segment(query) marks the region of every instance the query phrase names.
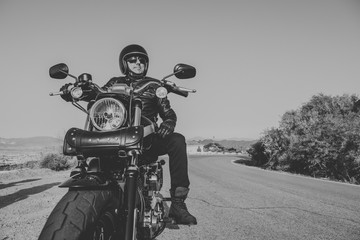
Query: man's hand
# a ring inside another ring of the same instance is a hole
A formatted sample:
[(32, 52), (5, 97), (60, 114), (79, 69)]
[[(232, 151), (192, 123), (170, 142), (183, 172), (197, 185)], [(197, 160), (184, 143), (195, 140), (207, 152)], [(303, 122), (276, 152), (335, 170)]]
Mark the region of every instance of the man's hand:
[(175, 122), (171, 120), (167, 120), (163, 122), (160, 125), (160, 127), (158, 131), (157, 132), (160, 136), (160, 137), (164, 138), (170, 134), (174, 132), (175, 126)]
[(61, 99), (62, 97), (65, 101), (70, 102), (73, 100), (68, 88), (70, 88), (68, 87), (74, 84), (68, 83), (64, 85), (60, 88), (60, 91), (63, 91), (64, 94), (61, 95)]

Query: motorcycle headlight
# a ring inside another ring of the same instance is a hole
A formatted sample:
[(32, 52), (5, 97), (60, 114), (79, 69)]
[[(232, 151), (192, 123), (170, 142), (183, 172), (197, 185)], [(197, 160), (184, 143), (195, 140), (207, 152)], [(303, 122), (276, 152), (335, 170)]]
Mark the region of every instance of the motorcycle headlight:
[(126, 119), (126, 110), (123, 104), (119, 101), (115, 99), (111, 98), (104, 98), (94, 103), (90, 110), (90, 119), (92, 123), (95, 128), (101, 131), (109, 131), (114, 130), (122, 126)]

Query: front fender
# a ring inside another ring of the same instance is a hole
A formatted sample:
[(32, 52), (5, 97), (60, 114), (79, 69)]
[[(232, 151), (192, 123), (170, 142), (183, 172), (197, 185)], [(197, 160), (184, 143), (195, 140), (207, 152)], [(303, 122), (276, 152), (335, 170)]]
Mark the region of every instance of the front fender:
[(107, 177), (102, 173), (80, 173), (73, 176), (58, 186), (61, 188), (84, 189), (89, 189), (93, 190), (106, 189), (117, 186), (117, 183)]

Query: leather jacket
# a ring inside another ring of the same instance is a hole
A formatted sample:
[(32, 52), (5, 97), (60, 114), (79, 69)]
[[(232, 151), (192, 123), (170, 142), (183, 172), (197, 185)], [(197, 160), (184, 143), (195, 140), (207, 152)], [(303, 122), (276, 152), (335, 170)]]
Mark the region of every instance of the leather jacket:
[[(174, 111), (171, 107), (169, 101), (167, 97), (161, 99), (156, 96), (156, 89), (149, 87), (140, 98), (142, 101), (142, 114), (149, 119), (154, 122), (155, 126), (157, 126), (158, 114), (163, 121), (163, 122), (167, 122), (175, 127), (177, 119), (176, 113)], [(124, 83), (130, 85), (131, 81), (129, 77), (121, 76), (123, 77), (115, 77), (109, 80), (102, 88), (102, 89), (106, 90), (110, 87), (116, 83)], [(138, 83), (141, 87), (141, 81), (137, 80), (134, 80), (135, 89)], [(158, 80), (149, 77), (145, 77), (141, 80), (153, 80), (157, 81)]]

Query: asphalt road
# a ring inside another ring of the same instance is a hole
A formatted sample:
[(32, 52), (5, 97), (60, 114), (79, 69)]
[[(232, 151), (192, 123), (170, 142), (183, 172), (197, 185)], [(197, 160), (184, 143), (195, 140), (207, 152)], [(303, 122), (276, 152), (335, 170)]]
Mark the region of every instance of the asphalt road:
[[(198, 225), (194, 226), (169, 225), (156, 240), (192, 240), (196, 239), (207, 240), (219, 239), (234, 240), (271, 240), (316, 239), (331, 240), (360, 240), (360, 187), (354, 185), (325, 181), (282, 173), (274, 172), (232, 163), (232, 161), (241, 158), (236, 156), (189, 156), (189, 171), (191, 183), (189, 197), (186, 202), (191, 213), (197, 217)], [(28, 170), (1, 172), (0, 177), (0, 240), (15, 240), (19, 239), (36, 240), (48, 216), (56, 204), (67, 190), (56, 187), (68, 178), (70, 172), (52, 172), (48, 170)], [(165, 164), (164, 185), (162, 193), (165, 197), (169, 196), (169, 181), (168, 164)]]
[[(191, 239), (225, 239), (229, 240), (250, 239), (278, 240), (307, 239), (315, 240), (319, 239), (326, 240), (360, 240), (360, 187), (353, 185), (320, 180), (284, 173), (274, 172), (232, 163), (232, 160), (240, 158), (235, 156), (192, 156), (189, 160), (189, 169), (191, 184), (191, 189), (187, 203), (190, 212), (198, 218), (198, 226), (183, 226), (171, 225), (156, 239), (160, 240)], [(168, 189), (167, 185), (162, 189)], [(165, 173), (165, 178), (169, 177)]]

